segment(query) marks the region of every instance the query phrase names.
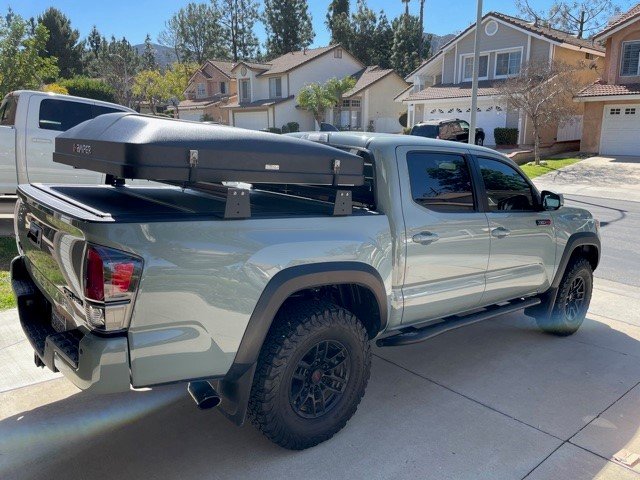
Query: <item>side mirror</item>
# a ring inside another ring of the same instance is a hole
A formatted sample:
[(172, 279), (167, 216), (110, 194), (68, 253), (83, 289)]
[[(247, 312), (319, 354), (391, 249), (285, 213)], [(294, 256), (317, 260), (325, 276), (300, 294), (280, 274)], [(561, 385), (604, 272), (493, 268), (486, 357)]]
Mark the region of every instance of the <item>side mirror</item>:
[(558, 194), (547, 190), (541, 192), (542, 205), (545, 210), (557, 210), (564, 205), (564, 198), (562, 194)]

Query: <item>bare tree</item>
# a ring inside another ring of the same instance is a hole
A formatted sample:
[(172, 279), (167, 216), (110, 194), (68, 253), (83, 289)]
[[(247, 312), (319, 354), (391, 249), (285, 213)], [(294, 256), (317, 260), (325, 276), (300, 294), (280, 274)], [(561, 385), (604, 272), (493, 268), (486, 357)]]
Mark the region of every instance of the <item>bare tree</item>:
[(577, 106), (571, 99), (583, 85), (579, 79), (578, 71), (584, 66), (580, 65), (574, 66), (555, 61), (551, 62), (540, 60), (523, 64), (519, 74), (506, 80), (501, 84), (497, 86), (499, 96), (503, 102), (511, 108), (516, 109), (525, 114), (533, 129), (534, 143), (534, 154), (536, 166), (540, 161), (540, 129), (547, 125), (563, 125), (578, 113)]
[(556, 0), (548, 10), (534, 8), (529, 0), (516, 0), (516, 6), (522, 16), (538, 24), (555, 28), (574, 34), (578, 38), (587, 37), (602, 29), (612, 17), (620, 12), (620, 7), (612, 0)]

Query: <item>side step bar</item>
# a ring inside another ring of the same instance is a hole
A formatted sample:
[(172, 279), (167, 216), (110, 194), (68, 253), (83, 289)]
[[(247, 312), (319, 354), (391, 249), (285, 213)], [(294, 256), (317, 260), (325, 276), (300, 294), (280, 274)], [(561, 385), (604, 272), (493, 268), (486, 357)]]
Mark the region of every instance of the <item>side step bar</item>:
[(408, 345), (421, 342), (455, 329), (493, 318), (500, 315), (521, 310), (525, 308), (537, 305), (542, 302), (539, 298), (517, 299), (506, 304), (487, 307), (479, 312), (464, 316), (455, 316), (443, 318), (441, 322), (420, 328), (410, 327), (402, 329), (400, 333), (377, 340), (376, 345), (382, 347)]

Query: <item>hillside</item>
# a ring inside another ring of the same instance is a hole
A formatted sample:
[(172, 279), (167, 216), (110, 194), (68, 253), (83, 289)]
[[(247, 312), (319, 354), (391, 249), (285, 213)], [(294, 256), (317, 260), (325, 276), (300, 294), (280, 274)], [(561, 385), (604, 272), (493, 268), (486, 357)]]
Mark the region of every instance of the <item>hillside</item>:
[[(174, 51), (172, 48), (158, 44), (153, 43), (152, 46), (154, 47), (156, 60), (160, 67), (165, 67), (175, 62), (176, 60), (176, 56)], [(133, 45), (138, 54), (142, 54), (145, 46), (143, 42), (142, 44)]]

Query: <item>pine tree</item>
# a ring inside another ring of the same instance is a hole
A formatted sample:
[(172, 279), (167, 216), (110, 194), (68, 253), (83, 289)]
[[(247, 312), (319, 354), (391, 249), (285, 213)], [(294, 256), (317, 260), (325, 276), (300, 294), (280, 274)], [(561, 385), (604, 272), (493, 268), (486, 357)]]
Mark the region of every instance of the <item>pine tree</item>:
[(375, 12), (367, 6), (366, 0), (358, 0), (356, 12), (352, 16), (351, 27), (352, 31), (350, 45), (347, 47), (353, 55), (366, 65), (371, 65), (373, 62), (372, 58), (374, 51), (373, 41), (377, 24), (377, 18)]
[(94, 25), (87, 38), (87, 41), (89, 45), (90, 50), (94, 55), (97, 59), (101, 46), (102, 38), (96, 26)]
[(61, 11), (51, 6), (38, 18), (38, 22), (46, 27), (49, 32), (49, 36), (44, 49), (39, 53), (44, 58), (53, 57), (57, 58), (59, 70), (59, 75), (64, 78), (69, 78), (81, 72), (82, 63), (81, 65), (82, 45), (78, 44), (79, 32), (71, 27), (71, 21)]
[(313, 30), (311, 16), (308, 12), (307, 0), (265, 0), (265, 21), (268, 38), (266, 44), (268, 57), (272, 58), (293, 51), (299, 50), (310, 45), (315, 37)]
[(331, 43), (334, 44), (341, 43), (344, 47), (349, 48), (351, 37), (351, 28), (349, 14), (350, 9), (349, 0), (332, 0), (328, 8), (325, 24), (331, 33)]
[(254, 32), (254, 25), (259, 18), (258, 5), (254, 0), (212, 0), (212, 8), (218, 16), (220, 25), (223, 27), (223, 36), (226, 40), (227, 47), (234, 62), (240, 59), (250, 59), (255, 57), (259, 44), (257, 37)]
[(140, 60), (142, 70), (158, 70), (158, 65), (156, 60), (155, 49), (151, 41), (151, 38), (149, 34), (147, 34), (144, 43), (144, 48)]
[(382, 68), (391, 68), (392, 64), (391, 62), (394, 33), (385, 13), (382, 10), (379, 15), (373, 38), (373, 43), (371, 58), (371, 64), (379, 65)]
[(392, 25), (394, 33), (391, 60), (392, 66), (398, 74), (404, 77), (419, 65), (419, 61), (418, 51), (420, 38), (422, 35), (418, 17), (404, 14), (394, 20)]

